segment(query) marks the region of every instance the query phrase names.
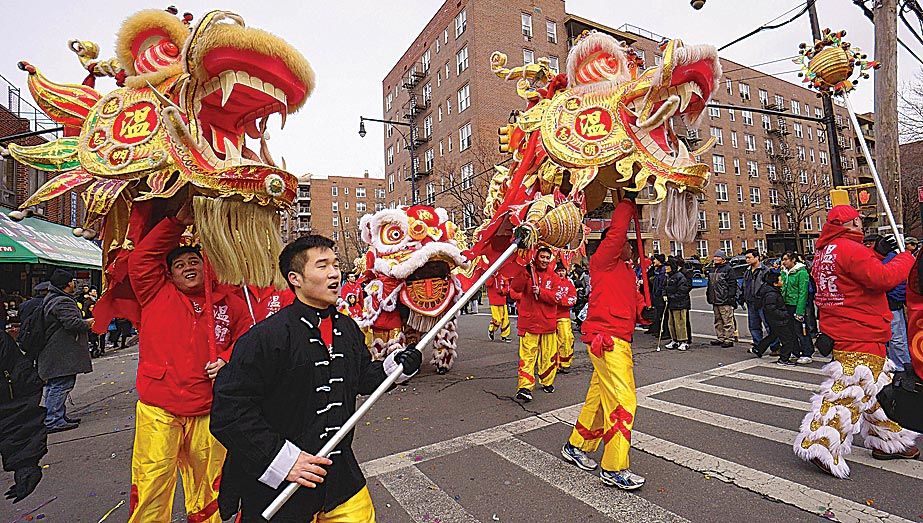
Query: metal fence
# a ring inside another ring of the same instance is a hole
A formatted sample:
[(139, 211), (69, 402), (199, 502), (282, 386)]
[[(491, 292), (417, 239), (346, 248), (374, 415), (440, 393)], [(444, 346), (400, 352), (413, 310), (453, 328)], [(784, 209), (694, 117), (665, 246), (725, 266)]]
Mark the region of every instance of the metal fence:
[[(2, 75), (0, 75), (0, 105), (18, 117), (28, 120), (30, 130), (36, 131), (58, 127), (58, 124), (52, 120), (40, 109), (30, 101), (31, 94), (26, 90), (25, 92), (15, 85)], [(51, 139), (58, 137), (60, 133), (50, 131), (44, 138)]]

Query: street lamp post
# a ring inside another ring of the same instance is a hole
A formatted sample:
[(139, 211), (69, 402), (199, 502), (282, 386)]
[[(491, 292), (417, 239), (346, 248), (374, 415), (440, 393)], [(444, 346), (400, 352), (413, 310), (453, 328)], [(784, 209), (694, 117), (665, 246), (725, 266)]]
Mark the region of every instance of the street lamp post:
[(410, 179), (411, 183), (411, 205), (416, 205), (418, 199), (417, 186), (417, 175), (416, 158), (415, 154), (416, 148), (415, 128), (412, 124), (405, 122), (377, 119), (360, 116), (359, 136), (364, 138), (367, 134), (364, 124), (365, 121), (376, 122), (401, 127), (405, 127), (409, 128), (410, 140), (398, 129), (399, 133), (408, 145), (407, 149), (410, 151), (411, 173)]

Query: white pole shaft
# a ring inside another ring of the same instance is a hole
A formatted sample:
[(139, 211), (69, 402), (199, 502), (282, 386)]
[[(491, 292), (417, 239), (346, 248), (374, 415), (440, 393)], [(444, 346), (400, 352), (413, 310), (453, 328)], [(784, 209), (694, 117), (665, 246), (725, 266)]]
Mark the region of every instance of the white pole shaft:
[(905, 251), (904, 240), (898, 228), (888, 199), (882, 184), (874, 162), (856, 116), (856, 114), (851, 104), (848, 94), (844, 93), (843, 96), (853, 127), (857, 135), (860, 146), (868, 165), (874, 181), (880, 200), (896, 239), (898, 246), (898, 252)]
[[(480, 288), (515, 252), (519, 246), (519, 242), (515, 241), (485, 272), (475, 283), (439, 320), (416, 345), (417, 350), (422, 351), (433, 339), (438, 331), (455, 318), (456, 314)], [(324, 446), (318, 451), (317, 456), (327, 457), (349, 432), (354, 428), (358, 421), (385, 392), (393, 385), (403, 372), (402, 365), (396, 371), (386, 377), (385, 381), (372, 393)], [(262, 513), (262, 517), (269, 521), (299, 488), (300, 484), (292, 482), (284, 489)]]

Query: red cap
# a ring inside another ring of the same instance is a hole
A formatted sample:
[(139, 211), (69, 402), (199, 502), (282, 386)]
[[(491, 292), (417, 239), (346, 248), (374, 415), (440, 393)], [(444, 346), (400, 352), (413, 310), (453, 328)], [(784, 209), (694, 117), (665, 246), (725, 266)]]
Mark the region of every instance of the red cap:
[(836, 205), (829, 212), (826, 219), (827, 223), (838, 225), (842, 225), (860, 217), (859, 211), (848, 205)]

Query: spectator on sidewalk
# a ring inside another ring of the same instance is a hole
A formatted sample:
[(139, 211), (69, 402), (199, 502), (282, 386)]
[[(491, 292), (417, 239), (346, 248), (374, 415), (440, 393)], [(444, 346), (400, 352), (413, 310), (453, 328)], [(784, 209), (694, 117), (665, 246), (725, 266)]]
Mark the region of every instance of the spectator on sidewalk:
[(23, 320), (37, 307), (41, 305), (50, 288), (50, 282), (44, 281), (37, 284), (33, 287), (33, 297), (23, 302), (19, 307), (19, 318)]
[(88, 344), (88, 333), (94, 322), (92, 318), (84, 319), (73, 295), (76, 289), (76, 280), (71, 272), (57, 268), (52, 275), (50, 283), (50, 290), (43, 304), (43, 312), (45, 316), (45, 345), (38, 357), (38, 374), (45, 383), (44, 397), (47, 411), (45, 425), (49, 433), (70, 430), (79, 427), (79, 419), (68, 418), (66, 414), (66, 401), (71, 390), (75, 387), (77, 374), (88, 373), (93, 371)]
[(691, 307), (691, 283), (681, 269), (683, 261), (672, 258), (667, 261), (665, 269), (666, 277), (664, 288), (665, 305), (668, 322), (668, 327), (671, 340), (665, 347), (669, 349), (676, 349), (685, 352), (689, 346), (691, 329), (689, 323), (689, 311)]
[(655, 315), (651, 324), (647, 329), (647, 333), (656, 336), (661, 336), (661, 329), (664, 325), (665, 303), (664, 299), (665, 295), (665, 285), (668, 278), (665, 264), (666, 260), (663, 254), (655, 254), (652, 258), (651, 265), (648, 270), (648, 277), (650, 286), (651, 300)]
[(796, 336), (799, 341), (799, 352), (793, 355), (797, 358), (797, 364), (811, 364), (814, 350), (812, 341), (807, 332), (805, 316), (807, 307), (809, 280), (809, 275), (805, 266), (800, 260), (798, 255), (793, 252), (785, 252), (781, 258), (782, 269), (781, 278), (783, 283), (782, 290), (782, 295), (786, 305), (795, 322), (793, 326)]
[(754, 347), (759, 344), (764, 336), (763, 329), (764, 324), (768, 325), (762, 308), (757, 305), (757, 297), (764, 284), (764, 277), (768, 270), (761, 262), (759, 252), (755, 249), (747, 249), (745, 253), (745, 260), (747, 264), (747, 268), (744, 273), (743, 280), (741, 302), (747, 309), (748, 325)]
[[(887, 292), (888, 307), (892, 314), (891, 325), (891, 338), (887, 345), (887, 357), (896, 365), (896, 371), (910, 370), (911, 366), (905, 311), (906, 291), (906, 279)], [(897, 254), (896, 250), (891, 250), (884, 256), (883, 263), (888, 264)]]
[(727, 262), (726, 252), (719, 250), (714, 253), (713, 258), (714, 267), (709, 274), (706, 292), (707, 302), (713, 306), (716, 339), (711, 341), (711, 345), (719, 345), (725, 348), (733, 347), (736, 329), (734, 311), (738, 301), (738, 287), (731, 267)]
[(757, 295), (755, 305), (761, 309), (770, 327), (768, 335), (763, 338), (760, 343), (754, 345), (749, 351), (758, 357), (762, 356), (770, 345), (778, 341), (781, 346), (779, 352), (779, 358), (776, 363), (782, 365), (796, 365), (796, 359), (800, 349), (798, 339), (795, 333), (796, 323), (785, 303), (781, 290), (783, 285), (780, 273), (774, 270), (764, 273), (764, 283)]
[(911, 236), (907, 236), (905, 239), (905, 245), (907, 252), (909, 252), (916, 257), (919, 241), (917, 238)]

